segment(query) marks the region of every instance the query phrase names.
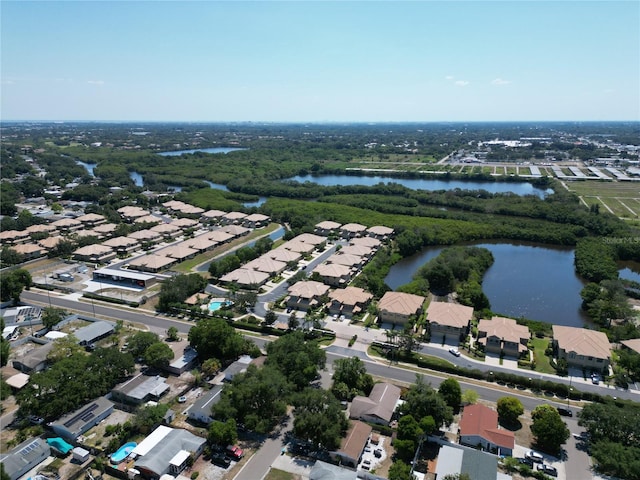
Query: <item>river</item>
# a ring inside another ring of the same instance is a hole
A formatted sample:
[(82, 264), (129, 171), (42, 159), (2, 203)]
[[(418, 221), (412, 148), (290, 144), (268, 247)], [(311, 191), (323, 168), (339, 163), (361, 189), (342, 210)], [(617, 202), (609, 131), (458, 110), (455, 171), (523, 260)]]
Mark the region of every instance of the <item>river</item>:
[(185, 154), (190, 154), (198, 152), (218, 154), (216, 153), (223, 153), (225, 154), (230, 152), (237, 151), (247, 150), (246, 148), (232, 147), (214, 147), (210, 148), (194, 149), (186, 150), (170, 151), (160, 152), (156, 154), (163, 156), (179, 156)]

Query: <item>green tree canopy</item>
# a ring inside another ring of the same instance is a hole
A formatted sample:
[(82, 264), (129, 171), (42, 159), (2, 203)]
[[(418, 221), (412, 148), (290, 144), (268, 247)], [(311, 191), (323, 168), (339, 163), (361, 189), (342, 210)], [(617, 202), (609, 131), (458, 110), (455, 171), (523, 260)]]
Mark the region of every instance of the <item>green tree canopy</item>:
[(0, 272), (0, 301), (4, 302), (11, 300), (15, 303), (19, 302), (20, 298), (20, 295), (24, 289), (29, 289), (32, 284), (32, 278), (29, 272), (25, 269), (16, 269), (8, 272)]
[(425, 381), (423, 376), (418, 374), (415, 382), (409, 389), (406, 394), (404, 403), (398, 408), (401, 415), (411, 414), (419, 423), (425, 416), (432, 416), (437, 427), (440, 428), (443, 424), (449, 426), (453, 421), (453, 412), (450, 406), (447, 405), (443, 397)]
[(513, 425), (517, 423), (519, 416), (524, 413), (524, 408), (520, 400), (514, 397), (503, 397), (497, 400), (497, 411), (501, 421), (508, 425)]
[(144, 331), (138, 331), (132, 335), (127, 339), (128, 343), (127, 351), (135, 357), (139, 357), (143, 356), (148, 348), (152, 345), (156, 343), (161, 343), (158, 335), (152, 332)]
[(188, 336), (190, 344), (198, 352), (198, 356), (203, 360), (211, 358), (216, 358), (222, 361), (223, 363), (237, 359), (241, 355), (249, 352), (253, 343), (247, 340), (223, 319), (217, 318), (207, 318), (200, 321), (190, 329)]
[(320, 389), (306, 388), (293, 396), (292, 403), (294, 407), (294, 434), (299, 438), (304, 439), (315, 445), (322, 445), (325, 449), (332, 450), (338, 448), (341, 440), (348, 428), (349, 423), (339, 402), (330, 392)]
[[(334, 390), (334, 395), (339, 398), (345, 400), (350, 400), (357, 395), (369, 395), (374, 383), (373, 377), (367, 373), (365, 364), (359, 357), (352, 357), (351, 358), (339, 359), (334, 362), (333, 386), (335, 387), (340, 384), (344, 384), (348, 393), (347, 397), (339, 396)], [(335, 390), (344, 392), (345, 390), (342, 386)]]
[(570, 436), (570, 431), (562, 420), (556, 408), (546, 404), (536, 406), (532, 413), (532, 420), (531, 431), (535, 437), (536, 444), (539, 449), (554, 454), (559, 454), (562, 443), (563, 445)]
[(238, 438), (236, 419), (230, 418), (223, 422), (219, 421), (214, 421), (209, 425), (207, 439), (210, 444), (217, 445), (226, 445), (235, 444)]
[(454, 413), (458, 413), (459, 411), (462, 400), (462, 396), (460, 384), (456, 379), (452, 378), (447, 378), (441, 383), (439, 387), (438, 392), (444, 399), (447, 405), (451, 407)]
[(326, 355), (324, 350), (320, 349), (318, 342), (314, 340), (306, 341), (303, 332), (295, 331), (284, 335), (267, 345), (267, 357), (266, 364), (273, 366), (282, 372), (285, 376), (294, 386), (297, 390), (301, 390), (308, 385), (318, 374), (319, 369), (324, 368), (326, 360)]
[(146, 364), (155, 369), (163, 369), (169, 366), (174, 357), (174, 352), (169, 346), (162, 342), (158, 342), (149, 346), (145, 351), (143, 356)]
[(159, 297), (158, 306), (158, 310), (162, 312), (168, 311), (172, 305), (182, 303), (190, 296), (204, 289), (207, 283), (205, 279), (200, 275), (195, 273), (186, 275), (177, 275), (163, 282)]

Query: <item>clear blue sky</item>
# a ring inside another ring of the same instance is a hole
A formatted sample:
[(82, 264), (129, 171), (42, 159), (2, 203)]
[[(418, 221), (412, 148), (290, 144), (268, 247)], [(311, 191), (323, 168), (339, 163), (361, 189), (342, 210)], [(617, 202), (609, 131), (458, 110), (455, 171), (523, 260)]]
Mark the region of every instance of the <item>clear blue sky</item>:
[(0, 113), (2, 120), (77, 120), (226, 121), (399, 121), (640, 120), (640, 3), (636, 1), (400, 1), (319, 2), (299, 1), (171, 1), (43, 1), (0, 1), (1, 31), (1, 88)]

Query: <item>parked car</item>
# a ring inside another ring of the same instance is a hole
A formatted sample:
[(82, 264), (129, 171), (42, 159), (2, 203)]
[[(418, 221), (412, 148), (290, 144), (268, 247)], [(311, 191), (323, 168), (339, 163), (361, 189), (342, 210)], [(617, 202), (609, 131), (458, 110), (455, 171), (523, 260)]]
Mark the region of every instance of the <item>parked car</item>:
[(380, 448), (376, 448), (373, 453), (376, 458), (381, 458), (382, 454), (382, 450)]
[(601, 380), (601, 378), (598, 374), (594, 373), (591, 376), (592, 383), (596, 385), (598, 385)]
[(562, 407), (558, 407), (557, 409), (558, 413), (562, 416), (572, 417), (573, 415), (572, 411), (570, 409)]
[(544, 459), (544, 457), (539, 453), (532, 450), (529, 450), (525, 455), (525, 457), (531, 460), (536, 463), (542, 463)]
[(556, 468), (552, 466), (544, 464), (541, 464), (537, 466), (537, 470), (549, 475), (556, 477), (558, 476), (558, 473)]
[(244, 452), (243, 451), (239, 446), (235, 445), (228, 445), (226, 448), (227, 455), (228, 455), (235, 460), (239, 460), (244, 456)]
[(229, 458), (222, 454), (213, 454), (211, 458), (211, 462), (215, 465), (225, 468), (227, 468), (230, 466), (231, 462)]
[(521, 464), (527, 465), (531, 468), (533, 468), (534, 464), (533, 460), (532, 460), (529, 458), (523, 457), (519, 457), (521, 458), (517, 458), (518, 462)]
[(453, 347), (449, 349), (449, 352), (453, 355), (457, 357), (459, 357), (461, 354), (459, 350), (455, 347)]
[(178, 403), (185, 403), (187, 399), (186, 396), (180, 396), (178, 399)]

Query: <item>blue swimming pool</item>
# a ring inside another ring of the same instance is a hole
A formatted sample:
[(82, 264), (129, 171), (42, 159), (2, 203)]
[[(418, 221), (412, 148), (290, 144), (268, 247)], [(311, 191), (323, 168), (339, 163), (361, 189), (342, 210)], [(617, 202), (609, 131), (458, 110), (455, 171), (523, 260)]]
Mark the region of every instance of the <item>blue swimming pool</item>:
[(228, 301), (217, 300), (213, 300), (209, 303), (208, 308), (210, 312), (214, 312), (220, 309), (224, 306), (230, 305)]
[(115, 452), (111, 455), (110, 459), (112, 463), (117, 464), (125, 460), (137, 445), (137, 442), (128, 442), (122, 446)]

